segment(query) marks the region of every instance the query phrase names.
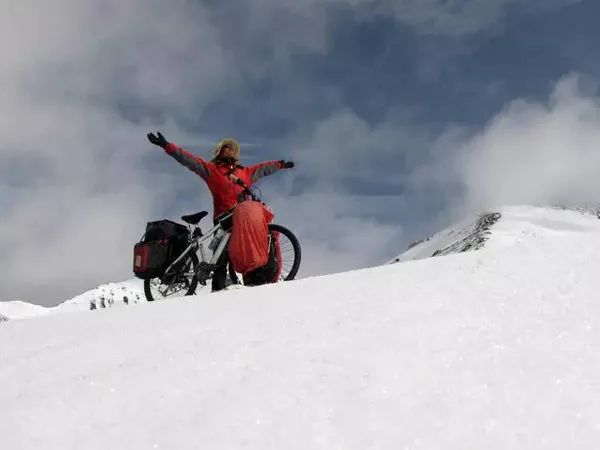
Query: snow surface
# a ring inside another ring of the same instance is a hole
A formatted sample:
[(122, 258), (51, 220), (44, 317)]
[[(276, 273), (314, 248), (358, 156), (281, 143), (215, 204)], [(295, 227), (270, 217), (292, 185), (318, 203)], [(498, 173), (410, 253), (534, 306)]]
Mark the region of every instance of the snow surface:
[(32, 316), (44, 315), (49, 313), (48, 309), (42, 306), (33, 304), (26, 302), (16, 300), (18, 301), (0, 302), (0, 322), (2, 321), (1, 317), (5, 317), (5, 320), (14, 319), (20, 319)]
[(5, 317), (4, 321), (17, 319), (21, 319), (43, 315), (75, 311), (90, 310), (124, 305), (142, 302), (146, 301), (144, 295), (142, 281), (137, 279), (130, 280), (118, 283), (108, 283), (67, 300), (54, 307), (46, 307), (21, 301), (14, 301), (0, 302), (0, 317)]
[(597, 278), (600, 267), (600, 219), (580, 212), (523, 207), (504, 209), (485, 246), (476, 251), (400, 263), (358, 271), (267, 286), (89, 312), (48, 315), (27, 320), (12, 320), (0, 325), (0, 441), (6, 449), (155, 449), (240, 448), (271, 449), (595, 449), (600, 439), (600, 307)]
[(116, 283), (110, 283), (103, 285), (79, 295), (60, 304), (56, 307), (52, 309), (58, 312), (99, 309), (119, 305), (133, 304), (146, 301), (143, 292), (143, 281), (135, 278), (127, 281)]
[[(146, 302), (142, 280), (136, 278), (116, 283), (108, 283), (83, 293), (65, 301), (54, 307), (46, 307), (21, 301), (0, 302), (0, 322), (17, 319), (22, 319), (42, 315), (78, 311), (92, 310), (117, 307)], [(206, 295), (210, 293), (210, 287), (199, 285), (196, 291), (196, 295)]]

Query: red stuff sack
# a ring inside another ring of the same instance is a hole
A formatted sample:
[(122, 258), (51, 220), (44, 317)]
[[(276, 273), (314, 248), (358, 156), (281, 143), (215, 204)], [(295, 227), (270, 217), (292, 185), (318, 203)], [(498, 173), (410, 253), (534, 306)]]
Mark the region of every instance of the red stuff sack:
[(244, 274), (266, 264), (269, 257), (269, 237), (268, 224), (273, 219), (273, 215), (262, 203), (254, 201), (243, 201), (235, 209), (233, 215), (233, 226), (228, 250), (230, 261), (235, 271), (239, 273)]

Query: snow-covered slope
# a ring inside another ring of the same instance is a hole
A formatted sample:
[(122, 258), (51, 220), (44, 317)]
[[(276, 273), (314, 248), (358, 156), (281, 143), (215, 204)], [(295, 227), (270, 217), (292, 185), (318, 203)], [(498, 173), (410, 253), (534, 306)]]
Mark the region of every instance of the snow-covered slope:
[(33, 320), (12, 320), (0, 326), (0, 433), (3, 448), (36, 449), (176, 448), (399, 449), (595, 449), (600, 438), (600, 307), (597, 278), (600, 265), (600, 221), (593, 215), (537, 208), (502, 209), (503, 219), (494, 225), (486, 245), (477, 251), (424, 259), (336, 275), (198, 297), (69, 314), (55, 314)]
[(0, 302), (0, 322), (4, 316), (4, 321), (33, 317), (43, 315), (74, 311), (91, 310), (112, 307), (145, 301), (142, 281), (135, 279), (122, 282), (105, 284), (67, 300), (54, 307), (47, 308), (42, 306), (20, 301), (16, 301)]
[[(93, 310), (123, 306), (134, 304), (146, 301), (143, 288), (143, 281), (135, 278), (123, 282), (111, 283), (107, 283), (62, 302), (58, 306), (48, 308), (21, 301), (0, 302), (0, 322), (10, 320), (28, 318), (42, 315), (76, 311)], [(197, 295), (204, 295), (209, 293), (209, 290), (200, 285), (197, 290)]]
[(118, 305), (124, 305), (133, 304), (145, 301), (143, 290), (143, 282), (137, 278), (118, 283), (110, 283), (103, 285), (79, 295), (60, 304), (56, 307), (51, 309), (57, 312), (83, 310), (92, 310), (111, 307)]
[(0, 322), (9, 320), (10, 319), (19, 319), (27, 317), (42, 315), (50, 313), (48, 309), (42, 306), (37, 305), (22, 301), (11, 301), (9, 302), (0, 302)]

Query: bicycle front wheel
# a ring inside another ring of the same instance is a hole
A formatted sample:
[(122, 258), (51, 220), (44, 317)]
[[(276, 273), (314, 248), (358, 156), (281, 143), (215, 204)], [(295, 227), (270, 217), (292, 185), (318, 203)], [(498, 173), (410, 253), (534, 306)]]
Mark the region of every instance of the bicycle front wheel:
[(301, 250), (299, 242), (295, 235), (288, 229), (283, 226), (275, 224), (269, 224), (269, 231), (275, 238), (279, 245), (278, 256), (281, 261), (281, 269), (279, 277), (277, 281), (286, 281), (293, 280), (298, 272), (301, 260)]

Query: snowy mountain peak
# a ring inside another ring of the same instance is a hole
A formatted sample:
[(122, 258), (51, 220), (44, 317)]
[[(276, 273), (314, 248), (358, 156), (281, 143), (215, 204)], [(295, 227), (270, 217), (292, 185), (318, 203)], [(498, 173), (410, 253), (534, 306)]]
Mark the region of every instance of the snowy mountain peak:
[(485, 246), (495, 247), (519, 242), (525, 236), (535, 237), (539, 234), (552, 234), (577, 230), (600, 231), (600, 209), (590, 208), (568, 208), (563, 206), (549, 207), (519, 206), (507, 206), (494, 211), (489, 211), (472, 218), (459, 222), (435, 234), (409, 245), (407, 250), (389, 262), (396, 263), (481, 249)]

